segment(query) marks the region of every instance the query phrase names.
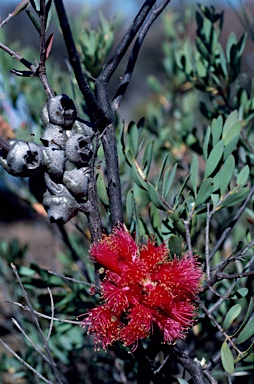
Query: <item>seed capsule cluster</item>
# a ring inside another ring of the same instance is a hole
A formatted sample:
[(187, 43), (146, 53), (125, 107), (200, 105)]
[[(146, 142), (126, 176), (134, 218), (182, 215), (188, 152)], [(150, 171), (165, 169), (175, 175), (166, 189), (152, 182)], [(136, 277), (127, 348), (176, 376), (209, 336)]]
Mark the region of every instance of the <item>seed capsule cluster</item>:
[(93, 154), (93, 145), (92, 140), (95, 133), (91, 127), (77, 119), (77, 112), (74, 102), (65, 93), (51, 98), (43, 107), (40, 115), (42, 123), (45, 129), (41, 140), (42, 144), (38, 145), (34, 143), (21, 140), (13, 139), (8, 140), (9, 150), (0, 152), (0, 163), (7, 172), (14, 176), (25, 177), (29, 177), (29, 184), (32, 192), (38, 201), (42, 203), (47, 212), (51, 222), (60, 222), (65, 223), (77, 214), (79, 209), (79, 202), (86, 198), (91, 171), (89, 163)]

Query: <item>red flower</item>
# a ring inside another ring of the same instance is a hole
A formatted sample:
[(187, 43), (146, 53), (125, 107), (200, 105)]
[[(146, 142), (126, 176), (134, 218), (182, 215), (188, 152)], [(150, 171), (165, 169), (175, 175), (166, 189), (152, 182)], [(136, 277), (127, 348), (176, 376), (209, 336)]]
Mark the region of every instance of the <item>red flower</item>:
[(152, 334), (155, 326), (161, 331), (164, 343), (174, 343), (176, 339), (184, 338), (187, 330), (193, 325), (196, 308), (194, 304), (195, 297), (201, 290), (201, 283), (202, 273), (196, 256), (186, 253), (180, 261), (176, 256), (173, 260), (169, 260), (169, 251), (165, 244), (158, 246), (150, 239), (146, 243), (138, 247), (130, 235), (122, 226), (118, 226), (111, 235), (105, 237), (98, 243), (92, 245), (90, 251), (91, 259), (105, 267), (105, 277), (101, 284), (101, 295), (104, 303), (90, 311), (83, 322), (83, 327), (88, 326), (88, 333), (94, 334), (96, 346), (101, 346), (105, 349), (115, 341), (121, 341), (126, 345), (130, 345), (135, 348), (139, 339), (148, 337)]

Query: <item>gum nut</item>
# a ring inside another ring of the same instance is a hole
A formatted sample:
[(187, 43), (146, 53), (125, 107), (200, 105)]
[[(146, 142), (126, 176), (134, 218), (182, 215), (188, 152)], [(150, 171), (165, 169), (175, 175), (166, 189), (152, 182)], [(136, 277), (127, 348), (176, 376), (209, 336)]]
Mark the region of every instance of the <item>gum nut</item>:
[(36, 173), (42, 168), (43, 162), (42, 147), (36, 144), (20, 140), (16, 140), (9, 150), (6, 160), (10, 170), (10, 173), (15, 176), (26, 177), (32, 176)]
[(66, 145), (66, 155), (69, 161), (70, 161), (77, 165), (87, 164), (91, 158), (93, 153), (93, 147), (91, 142), (91, 138), (89, 136), (85, 136), (81, 134), (74, 134), (67, 140)]
[(49, 119), (49, 115), (47, 105), (46, 103), (42, 108), (40, 113), (40, 117), (43, 125), (45, 127), (49, 124), (50, 120)]
[(81, 168), (79, 169), (74, 169), (69, 171), (65, 171), (63, 175), (63, 183), (72, 194), (78, 197), (86, 196), (87, 194), (88, 184), (90, 175), (90, 171), (87, 170), (90, 168)]
[(49, 116), (50, 121), (54, 124), (60, 125), (66, 129), (71, 129), (72, 125), (76, 119), (77, 115), (77, 113), (75, 105), (72, 99), (70, 99), (67, 95), (63, 94), (50, 98), (47, 105)]
[(60, 150), (58, 146), (54, 145), (51, 145), (51, 146), (43, 148), (43, 165), (46, 166), (48, 173), (52, 176), (57, 177), (61, 177), (63, 173), (66, 160), (65, 152), (64, 150)]
[(87, 124), (86, 124), (77, 120), (75, 120), (75, 121), (72, 128), (73, 133), (79, 133), (84, 135), (87, 136), (93, 137), (95, 134), (94, 130), (91, 127), (90, 123), (88, 121)]
[(45, 193), (44, 196), (43, 205), (47, 212), (49, 219), (52, 223), (56, 222), (60, 223), (64, 223), (68, 222), (71, 218), (77, 215), (79, 207), (74, 198), (68, 195), (50, 195), (49, 193)]
[(40, 139), (43, 144), (43, 145), (47, 147), (53, 144), (59, 145), (60, 149), (64, 149), (66, 144), (67, 137), (66, 132), (61, 126), (50, 123), (46, 126), (43, 136)]

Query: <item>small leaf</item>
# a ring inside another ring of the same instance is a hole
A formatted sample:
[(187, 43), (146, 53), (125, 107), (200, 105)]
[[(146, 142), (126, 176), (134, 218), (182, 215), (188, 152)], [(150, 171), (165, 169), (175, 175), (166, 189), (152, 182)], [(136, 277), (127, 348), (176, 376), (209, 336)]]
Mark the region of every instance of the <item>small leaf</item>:
[(207, 161), (208, 155), (208, 147), (210, 139), (211, 132), (211, 128), (209, 126), (208, 128), (204, 139), (203, 150), (203, 154), (205, 161)]
[(194, 194), (196, 197), (197, 190), (198, 172), (198, 159), (197, 155), (194, 154), (191, 162), (190, 171), (190, 182), (192, 186)]
[(40, 33), (38, 34), (41, 34), (41, 30), (40, 25), (35, 15), (30, 11), (26, 11), (27, 14), (30, 19), (38, 32)]
[(245, 187), (235, 191), (226, 198), (221, 205), (221, 209), (223, 207), (230, 207), (236, 205), (240, 203), (248, 196), (249, 192), (249, 188)]
[(46, 60), (49, 56), (50, 52), (51, 52), (54, 38), (54, 34), (52, 32), (48, 38), (45, 44), (46, 52)]
[(232, 297), (231, 295), (231, 299), (236, 300), (245, 297), (248, 293), (248, 288), (242, 287), (244, 288), (241, 288), (234, 293)]
[(223, 323), (223, 330), (225, 331), (231, 326), (234, 321), (239, 315), (240, 314), (242, 309), (240, 305), (238, 304), (235, 305), (229, 309)]
[(234, 172), (235, 166), (235, 160), (233, 155), (231, 154), (227, 159), (224, 164), (221, 170), (220, 181), (220, 191), (221, 195), (225, 192), (230, 182)]
[(166, 210), (161, 199), (158, 194), (157, 190), (155, 188), (152, 184), (148, 183), (148, 190), (150, 198), (153, 204), (159, 209)]
[(217, 144), (221, 137), (222, 130), (223, 124), (223, 120), (221, 114), (217, 119), (213, 119), (212, 124), (212, 141), (213, 147)]
[(208, 178), (213, 172), (215, 170), (221, 159), (223, 154), (224, 143), (223, 140), (220, 140), (215, 146), (212, 150), (207, 160), (205, 174), (205, 178)]
[(240, 344), (246, 341), (251, 338), (254, 334), (254, 318), (251, 318), (240, 333), (239, 334), (235, 342), (236, 344)]
[(225, 135), (223, 135), (223, 139), (226, 147), (229, 144), (232, 139), (240, 134), (242, 127), (242, 123), (241, 121), (237, 121), (236, 123), (232, 125)]
[(29, 277), (34, 275), (36, 272), (32, 269), (28, 267), (22, 266), (21, 266), (19, 270), (20, 275), (27, 276)]
[(235, 110), (229, 114), (224, 124), (222, 135), (222, 138), (225, 138), (228, 132), (235, 123), (237, 122), (238, 118), (238, 112), (239, 111)]
[(247, 183), (249, 176), (250, 170), (248, 165), (245, 165), (240, 172), (237, 177), (236, 184), (237, 182), (237, 185), (243, 186)]
[(136, 158), (138, 150), (138, 147), (139, 137), (137, 125), (133, 122), (131, 122), (128, 127), (127, 131), (128, 139), (129, 149), (133, 157)]
[(234, 364), (234, 358), (231, 351), (228, 346), (226, 341), (222, 344), (221, 351), (221, 359), (223, 367), (227, 373), (232, 374), (233, 374), (235, 369)]
[(229, 143), (225, 146), (223, 157), (223, 161), (225, 161), (234, 150), (236, 149), (240, 136), (238, 133), (237, 135), (233, 137)]
[(133, 164), (131, 168), (132, 176), (135, 183), (141, 188), (145, 190), (148, 190), (148, 183), (145, 181), (144, 181), (142, 177), (137, 170), (136, 166)]
[(166, 165), (169, 157), (169, 153), (167, 153), (164, 158), (162, 164), (159, 174), (158, 179), (156, 185), (157, 187), (164, 171)]
[(145, 176), (147, 176), (149, 172), (152, 160), (152, 156), (154, 141), (153, 139), (150, 139), (147, 144), (145, 148), (144, 154), (143, 156), (141, 165), (143, 169)]
[(30, 5), (30, 1), (28, 0), (22, 0), (15, 8), (13, 12), (12, 11), (12, 16), (16, 16)]
[(130, 191), (128, 191), (126, 199), (126, 224), (129, 225), (130, 225), (133, 219), (134, 205), (135, 207), (134, 193), (132, 188)]
[(40, 12), (40, 0), (31, 0), (31, 3), (32, 7), (37, 11), (35, 12)]
[(46, 21), (46, 31), (48, 30), (52, 16), (52, 8), (53, 10), (52, 4), (52, 0), (49, 0), (46, 5), (45, 13)]
[(184, 379), (180, 378), (177, 378), (177, 379), (179, 383), (180, 384), (189, 384), (189, 382)]
[(98, 194), (99, 198), (103, 204), (103, 205), (108, 206), (109, 206), (109, 201), (108, 197), (107, 188), (106, 188), (104, 180), (101, 173), (98, 173), (96, 176), (96, 181)]
[(208, 178), (202, 183), (198, 191), (197, 196), (195, 201), (195, 205), (197, 206), (204, 203), (211, 195), (213, 190), (213, 180), (212, 178)]
[(171, 188), (175, 177), (177, 166), (178, 164), (176, 163), (173, 168), (172, 171), (168, 168), (165, 173), (163, 180), (162, 194), (163, 198), (166, 198)]

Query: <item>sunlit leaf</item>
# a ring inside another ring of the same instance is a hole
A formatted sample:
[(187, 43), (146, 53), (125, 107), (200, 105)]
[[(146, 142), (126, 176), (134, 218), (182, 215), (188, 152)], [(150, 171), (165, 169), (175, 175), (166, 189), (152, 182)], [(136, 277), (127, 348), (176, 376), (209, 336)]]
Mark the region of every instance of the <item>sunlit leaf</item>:
[(244, 187), (231, 194), (225, 200), (221, 205), (221, 209), (223, 207), (230, 207), (240, 203), (248, 196), (249, 192), (249, 188), (245, 187)]

